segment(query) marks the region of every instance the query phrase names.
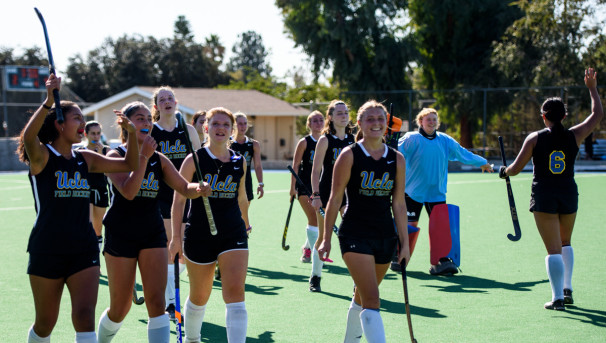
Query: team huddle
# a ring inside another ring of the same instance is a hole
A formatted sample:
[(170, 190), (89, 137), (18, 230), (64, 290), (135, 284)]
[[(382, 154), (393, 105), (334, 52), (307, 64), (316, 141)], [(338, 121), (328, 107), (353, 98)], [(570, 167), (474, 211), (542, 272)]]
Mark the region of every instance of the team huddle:
[[(51, 74), (46, 83), (47, 99), (33, 115), (21, 134), (18, 154), (28, 164), (37, 215), (28, 244), (28, 271), (35, 307), (35, 320), (28, 333), (28, 342), (47, 342), (57, 321), (62, 290), (67, 285), (71, 298), (75, 342), (110, 342), (117, 334), (134, 300), (136, 270), (138, 266), (148, 315), (148, 342), (169, 342), (171, 318), (182, 322), (174, 285), (182, 271), (187, 269), (190, 287), (183, 309), (185, 342), (200, 342), (203, 320), (215, 277), (220, 279), (226, 311), (227, 342), (245, 342), (248, 322), (245, 300), (245, 283), (249, 258), (248, 237), (253, 229), (249, 219), (249, 204), (254, 197), (250, 165), (254, 166), (258, 183), (257, 194), (260, 199), (264, 194), (259, 142), (246, 137), (247, 115), (219, 107), (195, 113), (191, 125), (185, 124), (177, 111), (176, 96), (168, 86), (156, 89), (150, 106), (134, 101), (115, 111), (123, 144), (112, 150), (100, 143), (101, 126), (95, 122), (86, 123), (76, 103), (61, 101), (62, 119), (54, 105), (53, 90), (60, 89), (60, 79)], [(358, 108), (355, 127), (351, 123), (347, 103), (333, 99), (325, 115), (314, 110), (307, 118), (308, 135), (300, 140), (294, 153), (290, 197), (296, 196), (307, 217), (306, 237), (301, 262), (312, 262), (308, 290), (321, 293), (322, 265), (331, 259), (333, 230), (337, 234), (341, 255), (354, 282), (354, 293), (347, 315), (345, 342), (359, 342), (363, 335), (368, 342), (386, 342), (380, 311), (379, 286), (389, 268), (406, 267), (413, 251), (423, 206), (432, 220), (445, 207), (448, 161), (459, 161), (492, 173), (493, 167), (482, 157), (471, 153), (446, 134), (439, 132), (438, 111), (423, 108), (416, 117), (418, 131), (406, 133), (393, 147), (386, 144), (386, 132), (392, 133), (390, 115), (382, 104), (371, 99)], [(553, 296), (544, 308), (562, 310), (572, 302), (572, 279), (573, 253), (570, 241), (578, 204), (578, 195), (574, 178), (574, 161), (580, 143), (589, 135), (603, 117), (594, 69), (587, 69), (584, 76), (592, 101), (592, 112), (585, 121), (567, 130), (560, 124), (567, 111), (561, 99), (552, 97), (543, 104), (542, 115), (547, 128), (529, 135), (513, 165), (499, 171), (500, 178), (516, 175), (532, 159), (535, 167), (530, 208), (547, 249), (546, 265)], [(432, 246), (430, 275), (450, 275), (458, 273), (459, 259)], [(99, 284), (99, 252), (105, 260), (111, 302), (97, 323), (95, 317)], [(431, 241), (439, 242), (443, 235), (457, 241), (456, 233), (429, 229)], [(82, 149), (71, 148), (86, 136), (89, 143)], [(339, 212), (342, 218), (339, 228), (335, 225)]]

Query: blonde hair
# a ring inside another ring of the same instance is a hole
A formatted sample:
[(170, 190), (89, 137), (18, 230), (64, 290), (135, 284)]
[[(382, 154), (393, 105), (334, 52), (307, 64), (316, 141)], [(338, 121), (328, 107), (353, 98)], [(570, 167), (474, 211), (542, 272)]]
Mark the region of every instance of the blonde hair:
[(417, 115), (415, 120), (419, 128), (423, 127), (422, 126), (422, 122), (423, 118), (430, 114), (434, 113), (437, 117), (437, 121), (436, 130), (439, 128), (440, 124), (439, 116), (437, 110), (436, 110), (432, 108), (423, 108)]
[(161, 86), (155, 90), (152, 96), (152, 101), (150, 105), (153, 123), (159, 121), (160, 117), (160, 113), (158, 109), (157, 108), (157, 100), (158, 96), (161, 91), (168, 91), (172, 94), (175, 99), (176, 102), (177, 100), (175, 94), (171, 87), (167, 86)]
[(322, 117), (323, 120), (325, 120), (324, 116), (320, 111), (316, 110), (313, 110), (308, 116), (306, 122), (306, 127), (309, 131), (311, 128), (311, 118), (318, 115)]
[[(373, 109), (380, 109), (383, 113), (386, 119), (387, 117), (387, 110), (385, 106), (381, 103), (380, 103), (375, 100), (369, 100), (361, 106), (358, 110), (357, 115), (357, 122), (361, 121), (363, 116), (368, 110)], [(362, 130), (358, 128), (358, 131), (356, 135), (356, 141), (362, 140), (363, 136)]]

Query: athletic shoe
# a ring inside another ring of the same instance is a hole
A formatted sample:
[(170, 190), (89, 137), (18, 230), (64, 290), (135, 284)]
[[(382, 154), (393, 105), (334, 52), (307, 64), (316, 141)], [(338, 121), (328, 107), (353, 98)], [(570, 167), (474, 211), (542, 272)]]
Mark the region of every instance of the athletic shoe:
[(167, 308), (166, 307), (166, 312), (169, 316), (169, 318), (171, 321), (175, 321), (176, 320), (175, 311), (175, 305), (173, 304), (169, 304)]
[(570, 289), (565, 289), (563, 290), (564, 296), (564, 304), (569, 305), (575, 304), (574, 303), (572, 295), (572, 290)]
[(220, 281), (221, 279), (221, 275), (220, 270), (217, 264), (215, 271), (215, 277), (214, 275), (215, 280)]
[(554, 301), (552, 301), (545, 303), (544, 308), (547, 309), (551, 310), (564, 311), (565, 309), (564, 300), (562, 299), (557, 299)]
[(310, 292), (321, 292), (321, 288), (320, 284), (321, 280), (321, 277), (317, 276), (311, 276), (310, 280), (309, 281), (309, 288)]
[(303, 248), (302, 251), (303, 251), (303, 255), (301, 256), (300, 261), (303, 263), (310, 263), (311, 261), (311, 249), (309, 248)]
[(453, 275), (458, 273), (458, 268), (450, 258), (441, 258), (437, 265), (433, 265), (431, 266), (429, 271), (431, 275)]

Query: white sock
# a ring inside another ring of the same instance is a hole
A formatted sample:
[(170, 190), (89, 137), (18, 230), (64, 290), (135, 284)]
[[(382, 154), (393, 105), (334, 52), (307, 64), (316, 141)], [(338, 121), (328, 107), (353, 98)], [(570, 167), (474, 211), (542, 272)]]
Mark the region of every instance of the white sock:
[(321, 276), (322, 269), (323, 263), (320, 259), (318, 251), (315, 248), (315, 244), (318, 238), (319, 234), (317, 226), (308, 226), (307, 231), (307, 237), (311, 247), (312, 251), (312, 276)]
[(147, 327), (148, 331), (148, 343), (168, 343), (170, 339), (170, 321), (167, 313), (156, 317), (149, 318)]
[[(309, 240), (307, 236), (306, 239), (305, 243), (303, 247), (305, 249), (310, 249), (311, 246)], [(310, 225), (307, 225), (306, 228), (306, 233), (308, 229), (309, 230), (310, 227), (314, 227)]]
[(185, 302), (184, 307), (184, 317), (188, 319), (185, 322), (185, 342), (200, 342), (201, 336), (200, 334), (204, 316), (205, 312), (206, 305), (200, 306), (193, 304), (188, 297)]
[(103, 236), (97, 236), (99, 248), (99, 251), (102, 252), (103, 250), (102, 251), (103, 245)]
[(181, 275), (186, 269), (186, 265), (183, 263), (179, 263), (179, 275)]
[(247, 312), (245, 306), (245, 302), (239, 302), (233, 303), (226, 304), (226, 325), (227, 337), (228, 343), (243, 343), (246, 341), (247, 325)]
[(574, 249), (570, 246), (562, 246), (562, 257), (564, 265), (564, 289), (570, 289), (572, 292), (572, 287), (571, 283), (574, 263)]
[(552, 254), (546, 256), (545, 260), (547, 272), (552, 290), (552, 301), (564, 298), (563, 294), (564, 264), (561, 254)]
[(174, 264), (169, 264), (168, 266), (167, 283), (165, 291), (165, 303), (167, 307), (171, 304), (175, 305), (175, 281), (174, 268)]
[(98, 329), (97, 339), (99, 343), (109, 343), (114, 338), (121, 326), (122, 322), (117, 323), (112, 321), (108, 316), (108, 312), (109, 308), (107, 308), (102, 314), (99, 322)]
[(384, 328), (381, 316), (379, 310), (371, 309), (363, 309), (360, 315), (361, 324), (363, 331), (365, 337), (368, 343), (385, 343), (386, 341)]
[(344, 343), (356, 343), (360, 342), (363, 332), (362, 328), (361, 323), (360, 315), (363, 309), (359, 304), (355, 303), (353, 297), (348, 311), (347, 317), (347, 321), (345, 337)]
[(50, 342), (50, 335), (46, 337), (39, 337), (35, 332), (33, 328), (34, 327), (33, 323), (29, 330), (28, 334), (28, 338), (27, 342), (30, 343), (45, 343)]
[(76, 332), (75, 337), (75, 342), (78, 343), (97, 343), (97, 339), (94, 331), (90, 332)]

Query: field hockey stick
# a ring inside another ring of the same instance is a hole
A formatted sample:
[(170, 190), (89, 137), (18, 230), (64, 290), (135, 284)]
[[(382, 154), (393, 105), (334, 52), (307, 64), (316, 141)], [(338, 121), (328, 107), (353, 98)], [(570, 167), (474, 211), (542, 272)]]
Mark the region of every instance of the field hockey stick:
[[(197, 177), (199, 182), (202, 183), (202, 173), (200, 169), (196, 152), (193, 149), (187, 126), (186, 125), (180, 112), (177, 112), (176, 115), (180, 128), (184, 131), (186, 138), (186, 143), (187, 149), (191, 152), (195, 167)], [(202, 197), (204, 206), (208, 220), (210, 231), (212, 235), (217, 235), (217, 230), (216, 226), (209, 202), (208, 197)]]
[(287, 233), (293, 206), (293, 205), (295, 197), (294, 195), (291, 197), (289, 209), (283, 234), (282, 243), (282, 249), (286, 251), (289, 250), (290, 246), (285, 244), (286, 240)]
[(408, 291), (407, 286), (406, 263), (405, 259), (403, 259), (400, 263), (401, 268), (402, 272), (403, 292), (404, 292), (405, 308), (407, 317), (408, 325), (411, 341), (413, 343), (417, 343), (417, 341), (414, 337), (412, 325), (410, 308), (409, 303)]
[(132, 301), (137, 305), (142, 305), (144, 302), (145, 301), (143, 295), (142, 297), (138, 297), (137, 291), (136, 288), (136, 277), (135, 280), (135, 284), (133, 288), (133, 294)]
[[(308, 194), (312, 194), (303, 182), (296, 173), (291, 166), (287, 166), (288, 169), (292, 174), (295, 178), (297, 183), (302, 190)], [(322, 217), (325, 217), (325, 212), (320, 206), (319, 212), (321, 213)], [(333, 231), (338, 234), (338, 229), (336, 225), (333, 225)]]
[[(55, 74), (55, 68), (48, 34), (46, 26), (45, 21), (40, 11), (35, 7), (34, 9), (42, 25), (45, 37), (46, 44), (48, 56), (50, 74)], [(64, 117), (61, 109), (59, 92), (57, 89), (53, 89), (52, 93), (54, 98), (56, 115), (57, 117), (57, 122), (60, 124), (64, 122)]]
[[(516, 241), (520, 240), (521, 236), (521, 231), (517, 214), (514, 197), (512, 191), (512, 189), (509, 176), (506, 176), (505, 180), (506, 182), (510, 211), (514, 228), (515, 235), (509, 234), (507, 236), (508, 239), (512, 241)], [(503, 164), (506, 168), (507, 166), (504, 147), (503, 140), (501, 136), (499, 136), (498, 138)]]
[(393, 116), (393, 103), (390, 103), (389, 108), (389, 114), (390, 118), (388, 124), (388, 136), (390, 139), (392, 134)]
[(176, 328), (177, 342), (182, 343), (182, 322), (180, 302), (180, 292), (179, 267), (178, 269), (179, 261), (179, 254), (177, 253), (175, 257), (174, 263), (175, 269), (174, 267), (175, 287), (175, 316)]

